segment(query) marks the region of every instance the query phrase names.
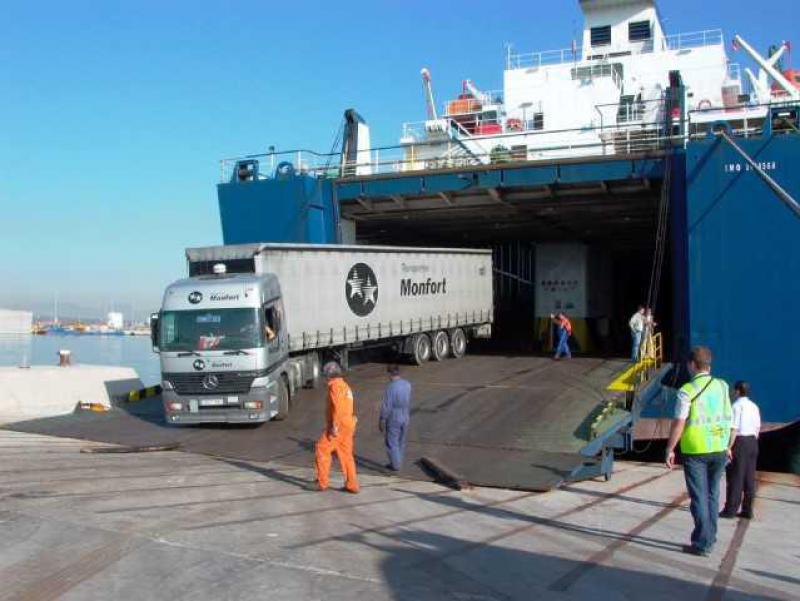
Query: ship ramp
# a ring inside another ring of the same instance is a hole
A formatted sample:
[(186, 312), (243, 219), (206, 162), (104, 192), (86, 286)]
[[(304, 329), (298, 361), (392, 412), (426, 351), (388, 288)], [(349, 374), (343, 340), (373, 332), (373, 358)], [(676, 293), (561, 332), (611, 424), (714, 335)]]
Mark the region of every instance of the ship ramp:
[[(491, 355), (469, 355), (465, 358), (404, 368), (403, 373), (413, 384), (413, 408), (404, 477), (428, 480), (442, 475), (430, 471), (431, 463), (467, 484), (526, 490), (547, 490), (571, 480), (610, 474), (612, 457), (606, 445), (616, 441), (603, 437), (600, 422), (620, 425), (630, 414), (608, 401), (616, 398), (606, 385), (628, 365), (624, 361), (582, 357), (558, 363), (547, 357)], [(255, 428), (224, 426), (175, 427), (164, 424), (159, 397), (145, 398), (137, 402), (123, 402), (113, 411), (104, 414), (86, 413), (24, 422), (6, 426), (15, 430), (138, 447), (178, 444), (186, 451), (240, 460), (277, 461), (299, 466), (312, 465), (314, 444), (324, 424), (325, 390), (303, 390), (295, 397), (289, 419), (283, 422), (271, 422)], [(355, 393), (359, 423), (356, 441), (357, 460), (361, 471), (382, 473), (387, 460), (382, 435), (378, 431), (378, 410), (387, 380), (384, 363), (370, 362), (355, 366), (347, 377)]]

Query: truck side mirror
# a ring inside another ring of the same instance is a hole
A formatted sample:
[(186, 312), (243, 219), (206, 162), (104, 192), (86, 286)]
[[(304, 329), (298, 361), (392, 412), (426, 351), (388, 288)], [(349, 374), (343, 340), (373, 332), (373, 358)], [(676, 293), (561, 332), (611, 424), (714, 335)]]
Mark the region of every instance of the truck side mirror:
[(150, 315), (151, 340), (153, 352), (159, 353), (159, 333), (160, 317), (159, 313), (154, 313)]

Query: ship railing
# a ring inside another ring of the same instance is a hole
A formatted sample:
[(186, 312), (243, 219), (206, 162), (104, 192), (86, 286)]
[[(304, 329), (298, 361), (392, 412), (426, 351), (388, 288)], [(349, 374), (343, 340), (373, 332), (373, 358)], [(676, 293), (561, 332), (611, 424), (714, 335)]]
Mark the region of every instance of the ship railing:
[(699, 31), (675, 34), (664, 37), (663, 48), (669, 50), (680, 50), (711, 46), (724, 45), (724, 37), (721, 29), (712, 29)]
[(525, 53), (507, 53), (506, 70), (526, 68), (536, 68), (575, 62), (580, 62), (582, 59), (582, 51), (579, 47), (574, 50), (570, 48), (555, 50)]
[(307, 150), (297, 150), (254, 154), (221, 160), (221, 179), (222, 183), (237, 181), (239, 165), (245, 164), (249, 170), (243, 181), (280, 178), (291, 173), (300, 173), (323, 178), (355, 177), (454, 168), (510, 162), (548, 160), (560, 158), (642, 154), (663, 149), (667, 141), (659, 123), (635, 122), (613, 127), (591, 127), (563, 130), (509, 132), (492, 136), (482, 136), (476, 139), (439, 141), (424, 140), (400, 145), (376, 148), (359, 152), (358, 160), (342, 166), (341, 153), (322, 154)]
[[(796, 101), (776, 101), (765, 103), (745, 103), (727, 107), (715, 107), (691, 110), (687, 112), (687, 137), (692, 140), (706, 138), (718, 124), (724, 123), (732, 136), (744, 138), (763, 135), (766, 121), (770, 109), (785, 107), (790, 108), (797, 108), (798, 104)], [(791, 125), (787, 131), (794, 134), (800, 134), (800, 130)]]
[(571, 48), (525, 53), (514, 53), (509, 50), (506, 56), (506, 70), (526, 68), (533, 68), (579, 62), (583, 60), (610, 57), (615, 55), (630, 54), (635, 55), (652, 53), (657, 46), (661, 50), (671, 50), (675, 51), (724, 44), (724, 37), (721, 29), (706, 30), (674, 34), (660, 38), (656, 43), (652, 40), (646, 40), (642, 42), (628, 42), (611, 46), (592, 47), (589, 54), (584, 57), (583, 50), (580, 43), (575, 49)]

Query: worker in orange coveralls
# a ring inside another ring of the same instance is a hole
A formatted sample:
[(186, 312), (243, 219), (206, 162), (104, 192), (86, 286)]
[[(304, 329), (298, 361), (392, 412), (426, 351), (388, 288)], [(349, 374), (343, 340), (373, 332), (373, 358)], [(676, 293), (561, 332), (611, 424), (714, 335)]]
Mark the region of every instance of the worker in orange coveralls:
[(316, 471), (319, 490), (328, 489), (332, 454), (336, 453), (345, 477), (345, 491), (355, 494), (359, 492), (354, 455), (354, 438), (357, 420), (352, 391), (343, 378), (341, 366), (335, 362), (328, 362), (322, 369), (328, 381), (328, 403), (326, 417), (326, 427), (316, 444)]

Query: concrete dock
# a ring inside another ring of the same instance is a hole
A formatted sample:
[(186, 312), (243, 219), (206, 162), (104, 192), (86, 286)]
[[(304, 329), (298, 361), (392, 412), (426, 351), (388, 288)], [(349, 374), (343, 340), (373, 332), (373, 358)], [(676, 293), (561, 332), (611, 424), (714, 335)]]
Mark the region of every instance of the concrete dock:
[(555, 599), (739, 600), (800, 598), (800, 526), (796, 518), (800, 497), (800, 478), (762, 473), (756, 521), (721, 521), (718, 546), (710, 558), (695, 558), (679, 552), (691, 529), (681, 470), (670, 472), (658, 466), (620, 462), (612, 482), (588, 481), (543, 494), (482, 488), (457, 492), (426, 481), (363, 474), (361, 495), (309, 491), (313, 476), (309, 468), (270, 462), (218, 458), (183, 452), (132, 454), (87, 454), (79, 451), (104, 444), (0, 430), (0, 600), (208, 599), (455, 600)]
[(130, 368), (98, 365), (77, 365), (68, 367), (46, 366), (34, 366), (26, 368), (12, 367), (0, 367), (0, 424), (71, 414), (80, 402), (97, 404), (110, 409), (115, 396), (133, 389), (141, 388), (142, 384), (135, 370)]

